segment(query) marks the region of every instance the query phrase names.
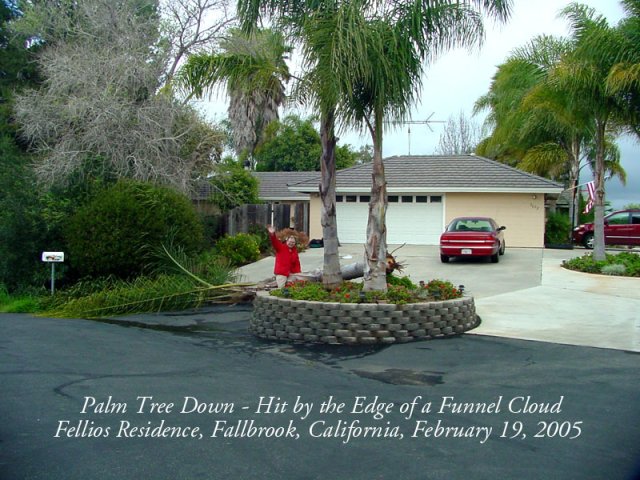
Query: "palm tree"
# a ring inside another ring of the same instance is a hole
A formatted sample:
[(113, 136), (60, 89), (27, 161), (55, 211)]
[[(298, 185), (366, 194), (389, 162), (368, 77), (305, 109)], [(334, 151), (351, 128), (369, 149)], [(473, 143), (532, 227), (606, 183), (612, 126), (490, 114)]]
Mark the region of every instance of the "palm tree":
[(421, 85), (421, 78), (426, 65), (444, 51), (453, 46), (471, 46), (481, 41), (483, 29), (480, 13), (484, 11), (503, 19), (508, 16), (509, 8), (508, 2), (445, 2), (439, 5), (425, 5), (421, 3), (399, 2), (389, 8), (383, 3), (375, 10), (360, 9), (364, 18), (360, 23), (360, 43), (363, 47), (359, 56), (364, 62), (363, 67), (352, 73), (350, 87), (343, 92), (344, 103), (342, 113), (347, 122), (369, 131), (373, 143), (372, 184), (365, 250), (366, 265), (363, 290), (386, 290), (386, 221), (387, 195), (382, 152), (384, 130), (390, 121), (401, 122), (406, 120), (412, 106), (418, 98)]
[(637, 97), (626, 95), (624, 91), (607, 88), (609, 76), (629, 48), (626, 39), (619, 28), (610, 27), (605, 18), (594, 10), (583, 5), (571, 4), (563, 10), (563, 15), (570, 21), (572, 38), (575, 43), (575, 47), (554, 72), (551, 80), (571, 92), (572, 98), (587, 102), (593, 118), (595, 155), (594, 179), (596, 192), (594, 204), (594, 260), (605, 260), (604, 225), (605, 193), (605, 152), (608, 134), (618, 135), (625, 126), (638, 125)]
[(185, 102), (194, 97), (201, 98), (207, 93), (211, 94), (215, 87), (225, 83), (230, 102), (228, 112), (236, 154), (240, 157), (247, 157), (252, 160), (253, 153), (262, 139), (265, 128), (272, 121), (278, 119), (278, 110), (285, 100), (285, 83), (291, 78), (286, 61), (290, 50), (281, 35), (269, 29), (255, 31), (248, 35), (237, 29), (232, 29), (228, 37), (221, 42), (221, 53), (200, 53), (191, 55), (178, 74), (178, 84), (187, 94)]
[(320, 113), (320, 132), (322, 148), (320, 192), (324, 250), (323, 273), (323, 285), (328, 288), (336, 287), (342, 280), (338, 252), (335, 183), (336, 163), (335, 159), (337, 110), (343, 85), (355, 71), (361, 67), (353, 36), (357, 29), (354, 25), (361, 15), (359, 9), (362, 3), (343, 1), (317, 3), (311, 2), (287, 2), (248, 0), (239, 0), (238, 5), (239, 16), (247, 31), (252, 31), (261, 15), (272, 17), (281, 29), (287, 33), (291, 41), (300, 45), (302, 52), (302, 67), (305, 73), (304, 78), (297, 84), (293, 97), (310, 104), (311, 108)]
[[(622, 44), (617, 61), (609, 73), (607, 80), (607, 87), (610, 92), (615, 94), (624, 92), (637, 98), (640, 87), (640, 0), (622, 0), (621, 2), (624, 9), (628, 16), (619, 23), (618, 28)], [(640, 136), (640, 127), (636, 121), (635, 125), (630, 125), (632, 132)]]
[[(578, 217), (578, 199), (576, 188), (581, 168), (589, 164), (594, 127), (590, 106), (584, 99), (574, 96), (571, 90), (564, 89), (549, 78), (574, 48), (572, 41), (540, 35), (523, 47), (515, 50), (505, 63), (499, 66), (488, 93), (476, 102), (475, 111), (489, 109), (488, 123), (494, 127), (492, 133), (478, 148), (478, 153), (511, 163), (526, 171), (564, 181), (574, 194), (569, 214), (575, 223)], [(607, 170), (618, 175), (624, 182), (624, 172), (619, 163), (619, 150), (610, 138), (606, 146)]]
[[(382, 158), (382, 140), (385, 121), (404, 119), (417, 96), (423, 65), (449, 47), (478, 43), (483, 31), (480, 13), (484, 11), (503, 19), (508, 16), (511, 0), (439, 2), (435, 4), (408, 1), (384, 2), (368, 0), (318, 2), (311, 0), (296, 2), (272, 0), (240, 0), (238, 11), (246, 25), (251, 25), (263, 14), (268, 14), (285, 24), (290, 34), (302, 43), (304, 62), (310, 74), (307, 78), (310, 91), (321, 112), (321, 134), (323, 141), (322, 176), (320, 191), (323, 206), (322, 219), (325, 244), (325, 269), (332, 260), (328, 255), (334, 256), (337, 264), (337, 231), (335, 220), (335, 135), (333, 131), (337, 120), (343, 126), (355, 124), (369, 131), (374, 143), (372, 194), (367, 231), (365, 278), (365, 290), (386, 290), (386, 183)], [(335, 254), (327, 251), (327, 240), (336, 242)]]

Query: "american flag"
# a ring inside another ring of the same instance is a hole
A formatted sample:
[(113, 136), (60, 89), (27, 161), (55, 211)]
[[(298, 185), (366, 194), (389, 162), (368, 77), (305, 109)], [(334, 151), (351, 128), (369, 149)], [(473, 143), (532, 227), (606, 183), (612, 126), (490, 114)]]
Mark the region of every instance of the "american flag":
[(588, 196), (589, 197), (583, 213), (586, 214), (593, 208), (595, 200), (595, 185), (594, 181), (589, 181), (586, 185)]

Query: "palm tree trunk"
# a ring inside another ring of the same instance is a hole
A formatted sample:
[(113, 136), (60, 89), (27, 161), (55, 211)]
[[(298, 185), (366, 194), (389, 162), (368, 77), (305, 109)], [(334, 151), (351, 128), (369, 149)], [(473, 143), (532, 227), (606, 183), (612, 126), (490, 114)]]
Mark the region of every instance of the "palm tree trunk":
[(580, 141), (578, 138), (574, 137), (571, 142), (571, 148), (569, 154), (570, 159), (569, 172), (569, 178), (572, 194), (570, 208), (571, 230), (569, 233), (569, 244), (572, 244), (572, 238), (573, 228), (579, 224), (579, 199), (578, 190), (580, 166)]
[(596, 125), (596, 157), (594, 177), (595, 185), (594, 220), (594, 247), (593, 256), (594, 260), (599, 261), (605, 260), (604, 219), (604, 201), (605, 195), (604, 178), (605, 166), (604, 162), (606, 121), (597, 120)]
[(334, 110), (329, 111), (321, 117), (321, 141), (322, 145), (321, 168), (321, 182), (319, 186), (321, 203), (321, 223), (323, 231), (324, 254), (323, 273), (323, 285), (328, 288), (333, 288), (342, 282), (339, 259), (336, 211), (336, 170), (335, 153), (336, 139), (334, 133)]
[(386, 181), (382, 156), (382, 119), (376, 116), (375, 126), (372, 132), (374, 150), (372, 168), (372, 183), (367, 230), (367, 237), (365, 247), (365, 266), (363, 291), (387, 291), (386, 270), (386, 256), (387, 252), (386, 235), (386, 216), (387, 200)]

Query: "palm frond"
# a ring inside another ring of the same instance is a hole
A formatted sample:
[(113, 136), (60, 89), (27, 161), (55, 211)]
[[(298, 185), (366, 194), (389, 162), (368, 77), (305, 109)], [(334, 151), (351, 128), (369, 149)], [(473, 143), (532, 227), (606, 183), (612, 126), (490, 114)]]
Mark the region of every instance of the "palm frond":
[(192, 279), (182, 276), (162, 276), (153, 278), (139, 278), (131, 282), (120, 282), (107, 289), (77, 298), (72, 299), (44, 313), (49, 316), (69, 318), (102, 318), (106, 316), (181, 310), (197, 308), (206, 303), (213, 303), (228, 302), (242, 293), (241, 287), (251, 285), (242, 283), (213, 286), (207, 288), (196, 286)]

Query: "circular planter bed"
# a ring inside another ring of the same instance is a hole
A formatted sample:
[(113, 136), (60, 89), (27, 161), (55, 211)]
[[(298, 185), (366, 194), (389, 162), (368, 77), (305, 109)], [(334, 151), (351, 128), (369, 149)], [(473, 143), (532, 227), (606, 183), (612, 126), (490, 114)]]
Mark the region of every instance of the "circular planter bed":
[(337, 344), (388, 344), (414, 341), (461, 334), (480, 325), (480, 319), (476, 313), (473, 297), (464, 297), (457, 299), (424, 303), (394, 304), (354, 303), (335, 303), (295, 300), (266, 295), (258, 295), (254, 300), (254, 307), (249, 330), (258, 337), (275, 340), (316, 343)]

